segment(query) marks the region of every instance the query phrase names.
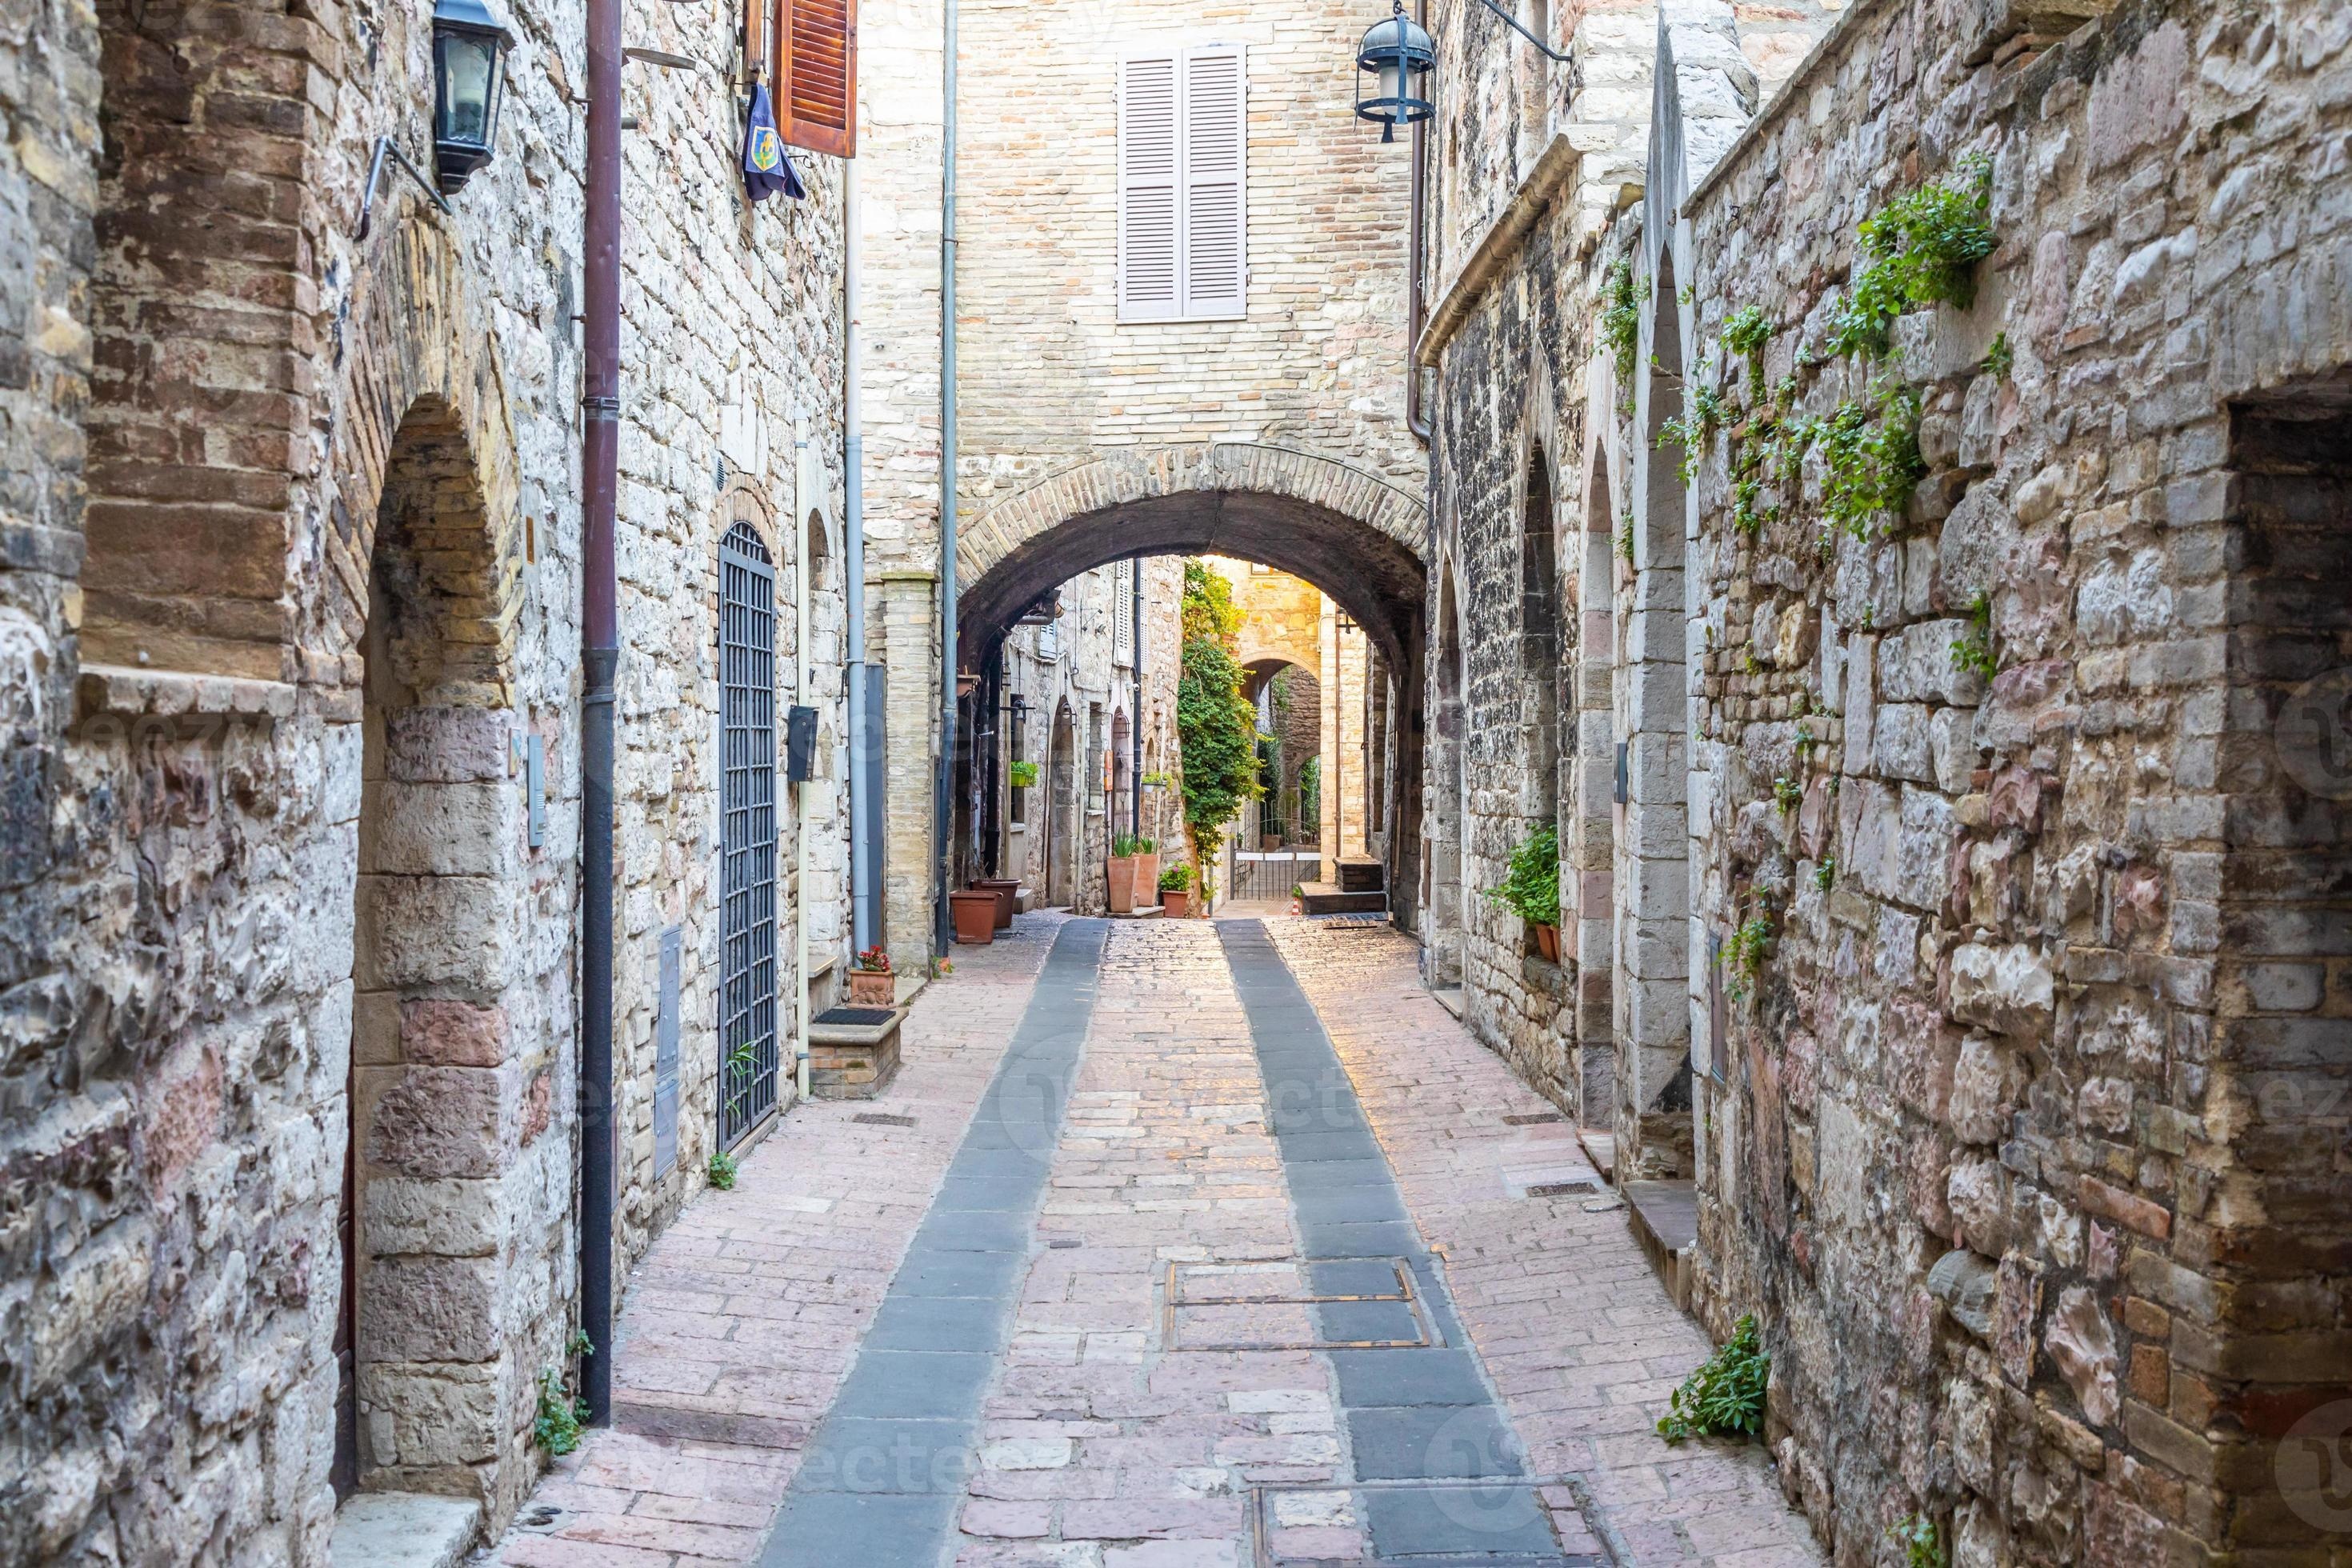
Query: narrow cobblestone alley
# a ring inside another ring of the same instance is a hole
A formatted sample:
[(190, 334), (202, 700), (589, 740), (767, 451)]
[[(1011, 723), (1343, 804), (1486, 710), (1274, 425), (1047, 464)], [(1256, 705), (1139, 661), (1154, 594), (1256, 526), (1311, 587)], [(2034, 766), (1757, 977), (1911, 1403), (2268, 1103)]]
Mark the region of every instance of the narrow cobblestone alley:
[(1569, 1128), (1420, 989), (1406, 939), (1300, 920), (1102, 923), (1031, 916), (916, 1000), (900, 1079), (877, 1100), (803, 1107), (745, 1162), (737, 1191), (706, 1193), (655, 1247), (634, 1282), (616, 1355), (616, 1419), (541, 1484), (492, 1557), (501, 1564), (908, 1563), (1187, 1568), (1348, 1562), (1780, 1563), (1818, 1562), (1801, 1521), (1780, 1502), (1759, 1447), (1666, 1447), (1652, 1429), (1673, 1385), (1706, 1353), (1705, 1335), (1673, 1308), (1605, 1195)]

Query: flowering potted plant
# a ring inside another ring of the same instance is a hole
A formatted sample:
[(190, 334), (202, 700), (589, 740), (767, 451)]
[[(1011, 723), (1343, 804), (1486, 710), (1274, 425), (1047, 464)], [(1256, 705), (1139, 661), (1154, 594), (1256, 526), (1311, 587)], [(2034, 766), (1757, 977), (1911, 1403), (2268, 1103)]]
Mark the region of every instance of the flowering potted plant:
[(1171, 918), (1183, 918), (1189, 914), (1193, 869), (1188, 863), (1166, 868), (1159, 877), (1159, 888), (1163, 912)]
[(895, 979), (888, 952), (881, 946), (877, 945), (856, 953), (847, 977), (850, 1004), (855, 1005), (887, 1007), (895, 1005)]

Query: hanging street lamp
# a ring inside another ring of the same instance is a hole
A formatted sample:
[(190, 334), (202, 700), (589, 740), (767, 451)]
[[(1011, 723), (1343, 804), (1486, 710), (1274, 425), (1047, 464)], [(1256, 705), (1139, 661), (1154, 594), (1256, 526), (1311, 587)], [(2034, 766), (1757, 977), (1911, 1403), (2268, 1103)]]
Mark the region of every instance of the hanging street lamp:
[(455, 194), (494, 156), (498, 116), (503, 91), (505, 57), (514, 41), (511, 34), (493, 17), (481, 0), (436, 0), (433, 15), (435, 79), (434, 134), (436, 173), (442, 194)]
[(1434, 45), (1429, 33), (1402, 12), (1402, 0), (1392, 0), (1392, 16), (1373, 25), (1362, 37), (1357, 64), (1363, 74), (1355, 108), (1357, 117), (1382, 124), (1382, 142), (1393, 142), (1395, 128), (1430, 120), (1434, 110), (1423, 92), (1423, 79), (1434, 65)]

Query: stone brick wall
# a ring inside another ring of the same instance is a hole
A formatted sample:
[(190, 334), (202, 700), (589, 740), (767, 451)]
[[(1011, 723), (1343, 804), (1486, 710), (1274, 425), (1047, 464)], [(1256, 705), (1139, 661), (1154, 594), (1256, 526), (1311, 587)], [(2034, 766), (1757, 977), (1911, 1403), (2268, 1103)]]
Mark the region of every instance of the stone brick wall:
[[(540, 1370), (568, 1365), (575, 1244), (579, 507), (575, 474), (582, 17), (576, 6), (519, 15), (499, 157), (439, 216), (391, 169), (359, 234), (363, 179), (380, 132), (421, 155), (430, 79), (425, 14), (202, 5), (33, 10), (0, 30), (0, 106), (22, 131), (0, 163), (0, 542), (7, 853), (0, 867), (6, 1266), (0, 1277), (0, 1375), (12, 1415), (0, 1440), (0, 1558), (323, 1562), (334, 1505), (341, 1164), (357, 1114), (361, 1481), (478, 1497), (495, 1525), (538, 1469), (529, 1434)], [(734, 195), (735, 102), (717, 74), (630, 67), (624, 355), (619, 1032), (624, 1271), (699, 1176), (715, 1122), (716, 797), (713, 552), (737, 491), (773, 517), (790, 649), (793, 517), (838, 515), (840, 204), (837, 165), (805, 160), (811, 203), (747, 213)], [(679, 1155), (666, 1175), (652, 1169), (653, 1001), (658, 932), (686, 925)], [(712, 62), (731, 58), (731, 16), (639, 17), (631, 40)], [(815, 787), (811, 872), (840, 876), (838, 784)], [(545, 835), (531, 846), (517, 757), (534, 736), (547, 754)], [(811, 888), (818, 961), (841, 942), (837, 889)], [(838, 565), (808, 616), (838, 654)], [(814, 685), (838, 743), (838, 673), (822, 666)]]
[[(1753, 535), (1733, 524), (1725, 440), (1710, 442), (1695, 498), (1696, 920), (1717, 934), (1761, 917), (1774, 934), (1753, 993), (1699, 1038), (1704, 1312), (1717, 1329), (1749, 1310), (1771, 1325), (1774, 1434), (1790, 1487), (1841, 1552), (1867, 1552), (1888, 1521), (1916, 1510), (1944, 1521), (1958, 1563), (2316, 1559), (2342, 1539), (2299, 1435), (2343, 1429), (2342, 1180), (2330, 1104), (2341, 1094), (2338, 1005), (2318, 982), (2341, 958), (2342, 793), (2295, 716), (2341, 662), (2345, 390), (2352, 367), (2347, 175), (2352, 26), (2336, 6), (2117, 5), (2060, 37), (1996, 6), (1862, 5), (1688, 205), (1691, 374), (1753, 417), (1717, 342), (1726, 314), (1755, 302), (1773, 321), (1766, 377), (1794, 375), (1798, 409), (1824, 415), (1881, 372), (1918, 396), (1924, 478), (1903, 511), (1852, 535), (1821, 526), (1818, 453)], [(1904, 315), (1884, 367), (1813, 358), (1850, 284), (1860, 218), (1974, 153), (1989, 157), (1995, 251), (1976, 268), (1974, 302)]]
[[(1022, 497), (1112, 452), (1148, 459), (1239, 442), (1339, 463), (1352, 482), (1389, 480), (1407, 503), (1420, 492), (1423, 460), (1402, 423), (1404, 162), (1353, 117), (1352, 42), (1365, 25), (1357, 6), (1324, 0), (1304, 6), (1246, 0), (1178, 16), (1140, 0), (1039, 7), (995, 1), (961, 6), (959, 502), (964, 532)], [(872, 343), (864, 384), (868, 530), (877, 568), (934, 571), (937, 556), (940, 10), (937, 0), (911, 0), (867, 13), (866, 47), (890, 49), (898, 68), (865, 79), (865, 316)], [(1121, 57), (1171, 41), (1244, 43), (1248, 82), (1248, 307), (1244, 321), (1118, 324), (1117, 90)], [(893, 700), (892, 750), (937, 734), (931, 700)], [(928, 863), (904, 860), (894, 844), (888, 874), (895, 900), (927, 879)], [(892, 667), (937, 655), (915, 641), (887, 648)], [(1217, 550), (1247, 552), (1252, 528), (1244, 523), (1215, 542)], [(1069, 566), (1080, 570), (1118, 552), (1107, 531), (1104, 549)]]

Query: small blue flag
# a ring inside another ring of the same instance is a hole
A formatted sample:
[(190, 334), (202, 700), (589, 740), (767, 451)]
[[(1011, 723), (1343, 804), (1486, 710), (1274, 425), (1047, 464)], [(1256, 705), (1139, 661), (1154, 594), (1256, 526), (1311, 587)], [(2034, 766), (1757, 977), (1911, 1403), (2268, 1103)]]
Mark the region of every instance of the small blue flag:
[(754, 85), (742, 157), (743, 178), (751, 202), (757, 203), (780, 191), (794, 200), (804, 199), (806, 194), (777, 132), (768, 92), (764, 85)]

